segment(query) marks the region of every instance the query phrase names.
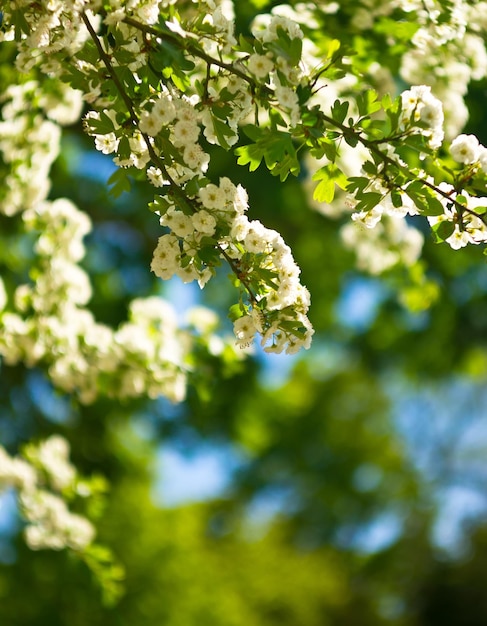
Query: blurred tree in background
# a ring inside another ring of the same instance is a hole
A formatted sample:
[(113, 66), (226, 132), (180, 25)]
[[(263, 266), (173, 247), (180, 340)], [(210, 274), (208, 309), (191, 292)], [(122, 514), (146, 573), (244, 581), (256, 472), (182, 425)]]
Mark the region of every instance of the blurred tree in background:
[[(92, 477), (93, 510), (83, 504), (82, 483), (72, 501), (74, 510), (95, 521), (98, 552), (30, 549), (23, 538), (26, 522), (10, 488), (0, 495), (0, 624), (8, 626), (108, 625), (167, 626), (350, 626), (484, 625), (487, 621), (485, 597), (487, 405), (487, 281), (482, 246), (450, 247), (435, 240), (425, 215), (405, 218), (425, 238), (420, 257), (408, 263), (393, 235), (385, 242), (395, 261), (377, 271), (360, 261), (360, 245), (348, 245), (344, 230), (351, 221), (344, 194), (325, 202), (314, 196), (309, 144), (298, 156), (301, 170), (288, 177), (270, 173), (263, 163), (253, 171), (236, 163), (234, 151), (259, 142), (242, 133), (232, 148), (222, 139), (202, 142), (210, 157), (209, 180), (228, 178), (248, 191), (250, 217), (279, 232), (289, 246), (313, 301), (308, 315), (315, 331), (311, 350), (293, 355), (268, 354), (259, 346), (236, 348), (227, 312), (236, 299), (227, 284), (229, 268), (215, 265), (212, 279), (202, 290), (175, 277), (164, 283), (148, 271), (161, 229), (148, 204), (154, 200), (154, 187), (132, 166), (129, 179), (106, 183), (118, 170), (108, 155), (96, 150), (80, 120), (63, 127), (60, 154), (51, 166), (49, 200), (67, 198), (93, 222), (81, 264), (94, 290), (88, 306), (98, 323), (120, 329), (134, 298), (162, 297), (171, 302), (181, 323), (194, 305), (218, 312), (219, 328), (193, 333), (186, 367), (187, 389), (180, 397), (146, 391), (120, 396), (109, 375), (89, 401), (76, 388), (66, 389), (48, 358), (16, 359), (10, 355), (22, 342), (7, 343), (7, 315), (1, 316), (0, 443), (13, 458), (27, 445), (59, 434), (69, 443), (71, 460), (82, 476)], [(250, 42), (252, 25), (270, 12), (299, 20), (317, 55), (331, 50), (319, 90), (351, 101), (370, 88), (394, 96), (414, 84), (430, 85), (444, 105), (446, 138), (450, 142), (462, 132), (487, 143), (483, 121), (486, 93), (486, 3), (473, 1), (294, 3), (233, 0), (236, 31)], [(40, 267), (33, 237), (18, 213), (5, 209), (0, 216), (2, 278), (10, 304), (19, 284), (35, 280)], [(93, 7), (103, 15), (162, 15), (146, 22), (179, 34), (178, 27), (206, 29), (194, 16), (211, 12), (212, 2), (68, 2), (70, 11)], [(222, 456), (221, 487), (211, 497), (187, 498), (183, 481), (169, 484), (170, 468), (159, 460), (168, 449), (190, 464), (203, 452)], [(26, 69), (15, 44), (6, 34), (0, 48), (2, 94), (18, 83), (56, 79), (34, 64)], [(2, 21), (4, 32), (14, 25), (13, 40), (25, 40), (34, 11), (56, 11), (55, 3), (12, 2)], [(23, 147), (14, 160), (5, 154), (10, 99), (6, 94), (1, 132), (4, 203), (12, 202), (9, 172), (27, 157)], [(447, 148), (437, 158), (430, 154), (424, 163), (439, 186), (439, 168), (460, 197), (463, 188)], [(179, 56), (180, 50), (167, 44), (165, 62), (180, 70), (164, 74), (178, 89), (192, 70)], [(480, 172), (464, 174), (465, 195), (487, 196)], [(336, 162), (350, 178), (361, 172), (347, 170), (347, 145)], [(257, 300), (245, 305), (240, 295), (240, 319), (257, 307)], [(468, 108), (468, 117), (448, 89), (454, 85)], [(102, 29), (105, 45), (115, 45), (109, 22)], [(242, 39), (238, 72), (249, 52)], [(370, 260), (384, 243), (376, 241), (365, 256)], [(35, 91), (29, 103), (33, 117), (39, 114)], [(263, 86), (254, 90), (255, 99), (270, 99)], [(197, 75), (203, 93), (214, 88)], [(421, 160), (408, 154), (411, 172)], [(453, 232), (438, 232), (436, 239), (448, 240)], [(229, 14), (232, 2), (216, 3)], [(331, 62), (335, 40), (341, 52)], [(126, 376), (134, 378), (141, 361)], [(75, 83), (75, 70), (64, 82)], [(180, 498), (168, 498), (180, 488)]]

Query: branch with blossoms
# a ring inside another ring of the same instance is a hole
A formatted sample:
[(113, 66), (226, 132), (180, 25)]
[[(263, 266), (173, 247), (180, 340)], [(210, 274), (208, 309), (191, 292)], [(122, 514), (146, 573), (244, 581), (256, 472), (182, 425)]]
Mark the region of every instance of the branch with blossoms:
[[(383, 102), (384, 113), (392, 111), (396, 117), (389, 115), (390, 125), (386, 134), (383, 123), (371, 121), (371, 115), (379, 110), (380, 105), (371, 91), (358, 103), (359, 113), (358, 119), (350, 118), (348, 127), (341, 120), (348, 109), (349, 103), (336, 101), (331, 116), (321, 111), (315, 120), (320, 123), (313, 125), (309, 124), (310, 112), (304, 101), (300, 114), (300, 120), (307, 120), (306, 133), (309, 139), (312, 130), (320, 134), (314, 136), (322, 140), (326, 133), (339, 131), (343, 139), (352, 145), (358, 143), (369, 150), (377, 164), (383, 164), (381, 177), (378, 168), (369, 167), (368, 178), (373, 177), (364, 188), (356, 179), (345, 187), (352, 191), (361, 190), (366, 196), (349, 202), (356, 202), (355, 221), (363, 220), (369, 227), (381, 212), (381, 206), (392, 192), (393, 216), (426, 214), (440, 241), (444, 239), (455, 248), (467, 244), (485, 241), (483, 207), (468, 195), (462, 195), (464, 185), (455, 184), (455, 189), (435, 184), (431, 178), (418, 169), (415, 180), (411, 182), (411, 172), (404, 160), (391, 158), (391, 149), (399, 148), (398, 156), (407, 146), (424, 155), (440, 147), (443, 136), (443, 115), (440, 102), (431, 94), (427, 87), (409, 89), (396, 103)], [(256, 53), (255, 49), (247, 49), (248, 57), (237, 63), (227, 63), (204, 52), (188, 33), (181, 33), (189, 37), (178, 40), (174, 33), (165, 33), (159, 28), (142, 24), (131, 18), (124, 18), (124, 22), (161, 40), (167, 39), (184, 51), (206, 62), (208, 71), (213, 64), (248, 82), (255, 100), (259, 93), (267, 98), (258, 104), (270, 108), (274, 102), (275, 110), (282, 112), (282, 108), (269, 84), (262, 84), (257, 78), (267, 78), (274, 67), (269, 57)], [(330, 201), (337, 181), (343, 180), (342, 172), (336, 168), (324, 168), (316, 177), (321, 183), (316, 195)], [(336, 58), (309, 78), (307, 89), (310, 95), (318, 82), (336, 62)], [(248, 148), (238, 150), (239, 162), (255, 168), (256, 162), (255, 154)], [(302, 146), (307, 145), (315, 153), (323, 148), (301, 138), (297, 127), (290, 132), (294, 142), (299, 142), (296, 154)], [(280, 172), (284, 179), (289, 172), (299, 173), (299, 164), (291, 159), (292, 167)], [(470, 181), (478, 171), (478, 166), (462, 177), (464, 183)], [(391, 167), (396, 169), (402, 180), (397, 181), (398, 175), (389, 176)], [(373, 199), (377, 201), (371, 216), (369, 207)], [(452, 145), (453, 154), (460, 139), (456, 139)], [(332, 153), (332, 165), (337, 155), (327, 144)], [(262, 149), (262, 155), (267, 163), (266, 152)], [(271, 172), (277, 164), (271, 161)], [(321, 126), (323, 122), (328, 128), (327, 132)], [(477, 164), (481, 166), (482, 160), (480, 155)], [(372, 193), (383, 196), (379, 200)], [(382, 177), (382, 185), (377, 183)], [(400, 108), (400, 117), (396, 116)], [(479, 155), (483, 152), (479, 146)]]
[[(15, 50), (16, 68), (25, 78), (2, 92), (0, 134), (0, 211), (6, 216), (21, 214), (20, 227), (35, 249), (23, 264), (31, 270), (15, 288), (0, 279), (0, 353), (6, 364), (43, 365), (55, 386), (87, 403), (103, 395), (118, 399), (164, 396), (177, 402), (184, 398), (188, 373), (198, 369), (198, 352), (233, 363), (241, 353), (215, 337), (216, 316), (200, 308), (182, 328), (173, 309), (159, 297), (132, 300), (128, 320), (115, 330), (97, 322), (86, 306), (91, 294), (90, 280), (79, 264), (84, 254), (83, 237), (90, 231), (90, 219), (65, 198), (48, 201), (50, 167), (58, 153), (62, 125), (80, 120), (83, 102), (88, 109), (82, 121), (97, 150), (112, 157), (117, 169), (108, 182), (115, 197), (130, 188), (130, 177), (147, 181), (155, 190), (150, 206), (164, 230), (157, 231), (151, 269), (161, 280), (175, 277), (204, 286), (225, 263), (238, 294), (230, 312), (238, 347), (250, 345), (258, 332), (265, 350), (292, 353), (310, 346), (313, 330), (308, 319), (310, 294), (300, 281), (300, 270), (280, 234), (247, 217), (249, 200), (245, 189), (225, 176), (217, 180), (211, 174), (211, 145), (234, 153), (237, 163), (253, 172), (262, 164), (281, 181), (301, 173), (303, 160), (312, 172), (316, 202), (352, 214), (342, 236), (357, 252), (360, 266), (378, 273), (400, 261), (411, 266), (421, 253), (422, 234), (403, 218), (425, 215), (437, 240), (455, 248), (487, 242), (487, 149), (473, 136), (460, 133), (466, 116), (463, 100), (469, 81), (487, 76), (481, 3), (407, 0), (386, 3), (374, 0), (362, 11), (351, 3), (299, 3), (299, 11), (285, 4), (255, 18), (249, 34), (236, 36), (231, 0), (85, 0), (51, 1), (13, 0), (1, 8), (0, 41)], [(22, 459), (11, 457), (0, 446), (0, 484), (17, 488), (31, 547), (67, 548), (79, 554), (108, 586), (119, 581), (108, 556), (94, 551), (94, 528), (88, 519), (70, 512), (67, 503), (86, 487), (67, 461), (67, 444), (57, 438), (28, 449)], [(380, 93), (376, 73), (394, 90), (397, 74), (411, 87), (395, 98)], [(366, 62), (363, 52), (372, 40), (380, 43), (378, 58)], [(403, 56), (386, 66), (376, 62), (385, 48)]]
[[(239, 303), (230, 310), (238, 345), (245, 346), (251, 342), (256, 332), (261, 332), (266, 350), (295, 352), (302, 346), (309, 348), (312, 330), (306, 315), (309, 304), (309, 295), (298, 279), (299, 273), (289, 249), (278, 234), (264, 227), (257, 221), (250, 222), (244, 214), (247, 208), (247, 198), (242, 186), (235, 186), (227, 179), (221, 179), (218, 186), (206, 179), (198, 172), (206, 165), (208, 158), (197, 142), (199, 133), (198, 118), (188, 106), (189, 102), (164, 85), (149, 111), (146, 105), (139, 114), (135, 110), (136, 103), (131, 99), (86, 15), (82, 13), (82, 18), (105, 66), (129, 114), (130, 122), (139, 132), (149, 158), (147, 174), (150, 181), (157, 186), (167, 186), (167, 194), (155, 198), (154, 209), (160, 216), (161, 224), (171, 229), (170, 235), (160, 237), (151, 267), (158, 277), (169, 278), (176, 273), (185, 283), (196, 279), (203, 287), (223, 258), (235, 274), (234, 284), (242, 289)], [(88, 133), (94, 134), (99, 145), (106, 152), (116, 150), (120, 154), (120, 143), (126, 136), (127, 125), (114, 127), (100, 139), (101, 116), (91, 114), (85, 120)], [(187, 172), (183, 173), (167, 164), (168, 154), (158, 142), (165, 130), (175, 158)], [(201, 56), (208, 65), (204, 90), (208, 97), (210, 64), (223, 65), (201, 50)], [(231, 141), (227, 130), (221, 132), (220, 140)], [(154, 28), (144, 29), (144, 35), (157, 33)], [(128, 24), (141, 26), (133, 20), (128, 20)], [(182, 151), (182, 159), (174, 149)], [(226, 69), (232, 68), (229, 64), (223, 64)], [(197, 54), (193, 45), (192, 53)]]
[[(81, 90), (92, 108), (85, 117), (85, 127), (102, 153), (113, 154), (119, 169), (111, 178), (114, 194), (127, 189), (127, 175), (143, 173), (158, 191), (151, 206), (168, 232), (160, 237), (150, 268), (163, 280), (178, 275), (185, 283), (197, 280), (202, 288), (222, 262), (229, 263), (240, 298), (230, 311), (238, 344), (244, 347), (258, 331), (266, 350), (292, 352), (309, 347), (313, 330), (307, 317), (310, 300), (291, 252), (278, 233), (245, 216), (248, 202), (245, 190), (224, 177), (214, 182), (207, 174), (210, 156), (205, 147), (208, 142), (229, 150), (244, 135), (251, 141), (234, 149), (239, 163), (254, 170), (263, 162), (281, 181), (300, 172), (300, 156), (305, 150), (311, 157), (327, 161), (312, 177), (318, 182), (314, 198), (330, 204), (338, 187), (349, 193), (346, 205), (354, 210), (352, 218), (371, 229), (384, 216), (427, 215), (437, 239), (454, 247), (485, 241), (484, 207), (477, 191), (486, 187), (481, 157), (457, 175), (438, 154), (443, 142), (443, 114), (441, 104), (427, 86), (414, 87), (395, 100), (386, 97), (379, 100), (372, 89), (358, 89), (356, 94), (337, 99), (326, 109), (319, 104), (319, 96), (328, 89), (329, 83), (354, 74), (345, 52), (332, 40), (322, 58), (313, 57), (305, 37), (306, 27), (282, 15), (261, 16), (250, 37), (235, 38), (233, 22), (220, 4), (204, 0), (178, 9), (174, 4), (142, 1), (117, 5), (88, 2), (43, 5), (31, 2), (25, 14), (14, 8), (4, 18), (15, 30), (20, 59), (27, 69), (35, 66)], [(344, 172), (340, 156), (344, 144), (364, 152), (361, 171), (351, 175)], [(68, 36), (61, 27), (67, 21), (75, 26)], [(418, 11), (423, 25), (433, 18)], [(453, 156), (461, 139), (452, 145)]]

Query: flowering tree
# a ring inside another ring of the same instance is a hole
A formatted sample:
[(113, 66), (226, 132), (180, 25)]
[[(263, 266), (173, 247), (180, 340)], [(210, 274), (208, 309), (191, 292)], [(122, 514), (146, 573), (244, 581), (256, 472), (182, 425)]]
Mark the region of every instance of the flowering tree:
[[(27, 273), (24, 266), (0, 280), (0, 353), (8, 366), (21, 362), (46, 368), (54, 386), (88, 404), (100, 396), (116, 398), (165, 396), (176, 403), (184, 398), (187, 372), (210, 355), (232, 361), (258, 336), (265, 351), (293, 353), (310, 347), (314, 330), (307, 316), (311, 300), (291, 250), (279, 233), (247, 215), (249, 201), (246, 189), (226, 176), (215, 178), (210, 156), (224, 150), (252, 172), (263, 165), (284, 183), (289, 175), (303, 177), (317, 209), (328, 215), (351, 217), (341, 231), (344, 244), (354, 250), (360, 268), (376, 275), (397, 264), (415, 268), (418, 285), (427, 287), (420, 264), (425, 216), (436, 240), (455, 249), (487, 242), (487, 150), (474, 135), (461, 134), (469, 113), (463, 100), (470, 82), (487, 76), (485, 41), (487, 3), (462, 0), (410, 0), (289, 3), (255, 15), (249, 29), (238, 32), (231, 0), (70, 0), (13, 0), (2, 7), (1, 42), (12, 65), (4, 74), (0, 136), (0, 210), (5, 218), (17, 219), (34, 242), (35, 260)], [(59, 152), (62, 127), (80, 119), (96, 150), (112, 157), (117, 168), (108, 183), (115, 197), (130, 189), (131, 181), (143, 181), (153, 189), (154, 252), (150, 270), (162, 281), (176, 276), (203, 288), (225, 264), (236, 299), (230, 310), (235, 339), (217, 338), (215, 314), (199, 308), (181, 325), (170, 304), (157, 297), (132, 300), (128, 321), (115, 329), (97, 321), (87, 306), (91, 296), (90, 278), (80, 265), (84, 255), (83, 237), (91, 230), (90, 218), (65, 198), (48, 199), (50, 167)], [(10, 456), (0, 447), (0, 483), (16, 487), (27, 522), (26, 539), (31, 548), (66, 547), (79, 553), (100, 575), (109, 556), (94, 547), (95, 528), (87, 519), (68, 510), (66, 501), (95, 498), (104, 490), (99, 480), (83, 481), (69, 463), (66, 442), (58, 437), (25, 449), (23, 458)], [(115, 580), (120, 573), (114, 567), (105, 579)]]

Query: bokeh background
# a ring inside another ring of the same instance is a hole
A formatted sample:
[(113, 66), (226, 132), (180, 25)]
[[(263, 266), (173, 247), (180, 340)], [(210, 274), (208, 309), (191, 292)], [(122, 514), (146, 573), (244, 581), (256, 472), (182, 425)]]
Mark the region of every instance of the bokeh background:
[[(60, 432), (70, 441), (73, 461), (85, 474), (102, 473), (112, 484), (98, 534), (126, 567), (125, 594), (115, 607), (103, 605), (98, 587), (83, 564), (64, 552), (28, 551), (21, 538), (22, 524), (9, 491), (0, 495), (0, 624), (7, 626), (453, 626), (485, 626), (487, 617), (487, 270), (482, 250), (473, 247), (456, 251), (434, 243), (425, 223), (414, 221), (425, 232), (424, 272), (437, 287), (437, 298), (430, 307), (405, 305), (406, 295), (419, 288), (406, 270), (397, 268), (378, 278), (357, 271), (353, 254), (344, 247), (338, 232), (345, 220), (332, 220), (310, 206), (305, 173), (282, 184), (262, 168), (251, 174), (222, 150), (214, 150), (209, 175), (241, 182), (249, 191), (250, 216), (279, 231), (290, 245), (312, 296), (311, 320), (317, 332), (310, 352), (293, 356), (264, 355), (257, 345), (249, 358), (226, 368), (216, 360), (193, 374), (186, 402), (175, 406), (164, 399), (118, 403), (102, 399), (87, 407), (55, 391), (43, 370), (0, 366), (0, 441), (12, 451), (27, 440)], [(116, 326), (125, 319), (127, 303), (134, 297), (158, 294), (169, 299), (182, 317), (193, 304), (205, 304), (220, 312), (222, 333), (232, 333), (225, 312), (233, 301), (224, 272), (203, 291), (175, 280), (163, 285), (149, 273), (150, 259), (161, 230), (156, 216), (146, 209), (152, 190), (134, 181), (131, 191), (114, 200), (105, 184), (114, 169), (110, 158), (96, 152), (78, 124), (64, 132), (62, 155), (54, 165), (51, 198), (70, 197), (94, 222), (84, 266), (92, 276), (94, 295), (91, 307), (100, 321)], [(0, 256), (25, 262), (32, 253), (29, 240), (16, 235), (12, 221), (0, 220)], [(467, 130), (487, 142), (484, 120), (487, 85), (477, 82), (467, 95), (471, 116)], [(244, 29), (256, 8), (237, 2), (239, 24)]]

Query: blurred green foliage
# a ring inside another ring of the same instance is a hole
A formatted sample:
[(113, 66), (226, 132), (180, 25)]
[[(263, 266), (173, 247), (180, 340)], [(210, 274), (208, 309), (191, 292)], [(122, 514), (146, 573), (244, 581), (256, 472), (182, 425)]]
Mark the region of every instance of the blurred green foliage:
[[(371, 318), (359, 328), (351, 322), (357, 302), (347, 299), (352, 281), (368, 281), (354, 267), (352, 254), (342, 247), (338, 234), (340, 224), (310, 209), (301, 180), (292, 178), (283, 184), (260, 168), (251, 174), (219, 150), (212, 157), (211, 177), (229, 176), (249, 189), (251, 216), (280, 231), (292, 249), (312, 296), (311, 318), (317, 333), (312, 352), (296, 361), (283, 383), (283, 359), (263, 360), (259, 352), (231, 373), (208, 361), (209, 373), (194, 372), (187, 401), (177, 408), (162, 402), (131, 402), (121, 405), (101, 399), (89, 407), (78, 406), (75, 399), (58, 397), (40, 371), (2, 365), (0, 381), (0, 440), (14, 453), (24, 441), (60, 431), (70, 441), (74, 463), (85, 473), (101, 472), (112, 484), (99, 539), (111, 548), (126, 568), (125, 595), (116, 607), (105, 607), (85, 565), (63, 553), (29, 551), (19, 537), (20, 523), (0, 534), (0, 624), (7, 626), (300, 626), (437, 626), (483, 626), (487, 621), (487, 606), (484, 595), (486, 532), (480, 520), (464, 531), (469, 548), (458, 557), (438, 551), (431, 539), (437, 508), (436, 494), (395, 425), (391, 379), (400, 378), (404, 394), (415, 382), (447, 384), (459, 375), (473, 384), (484, 384), (487, 373), (487, 280), (481, 250), (471, 247), (454, 252), (426, 237), (424, 274), (439, 294), (428, 310), (410, 310), (403, 304), (424, 296), (424, 285), (402, 269), (390, 271), (381, 281), (382, 292)], [(95, 222), (84, 264), (92, 276), (95, 294), (91, 306), (99, 320), (115, 325), (124, 319), (129, 299), (165, 290), (150, 279), (148, 266), (160, 229), (156, 218), (147, 210), (148, 190), (134, 182), (131, 192), (114, 199), (106, 192), (111, 159), (90, 153), (91, 145), (78, 126), (65, 133), (62, 155), (54, 167), (51, 197), (69, 196)], [(214, 501), (163, 507), (154, 504), (155, 456), (160, 445), (195, 451), (201, 444), (232, 445), (241, 460), (232, 472), (227, 491)], [(0, 260), (7, 270), (29, 255), (29, 242), (19, 239), (14, 227), (1, 220)], [(470, 94), (471, 116), (469, 129), (486, 143), (483, 121), (486, 84), (478, 84)], [(229, 304), (226, 290), (215, 280), (198, 298), (224, 313)], [(395, 531), (386, 543), (371, 549), (366, 533), (394, 524)], [(256, 8), (267, 9), (275, 2), (238, 3), (240, 27), (244, 28)], [(455, 481), (455, 468), (431, 431), (429, 440)], [(268, 520), (251, 512), (258, 505), (279, 511)], [(272, 367), (278, 384), (265, 383)], [(473, 409), (485, 417), (485, 404)], [(485, 428), (479, 444), (485, 451)], [(476, 485), (486, 487), (483, 473)]]

